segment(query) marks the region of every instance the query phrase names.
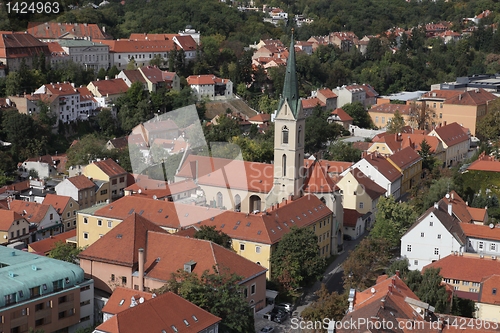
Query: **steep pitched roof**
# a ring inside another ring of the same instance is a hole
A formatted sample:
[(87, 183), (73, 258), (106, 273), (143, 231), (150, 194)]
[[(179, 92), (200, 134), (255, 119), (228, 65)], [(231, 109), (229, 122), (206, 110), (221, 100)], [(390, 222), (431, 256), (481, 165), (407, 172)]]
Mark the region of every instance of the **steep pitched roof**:
[(136, 69), (132, 70), (122, 70), (122, 71), (127, 78), (132, 82), (130, 83), (140, 82), (144, 84), (146, 81), (144, 77), (139, 70), (140, 69)]
[(125, 136), (123, 137), (111, 139), (109, 141), (115, 149), (122, 149), (127, 147), (128, 146), (128, 142), (129, 136)]
[(406, 147), (396, 152), (392, 155), (387, 158), (390, 160), (395, 164), (402, 170), (406, 169), (407, 168), (421, 160), (422, 160), (422, 158), (414, 149), (410, 147)]
[(466, 204), (460, 196), (453, 190), (449, 192), (449, 198), (446, 196), (441, 199), (447, 204), (451, 203), (452, 205), (452, 211), (455, 216), (463, 223), (469, 223), (473, 221), (473, 219), (470, 213)]
[(77, 175), (79, 176), (75, 176), (67, 178), (67, 180), (73, 184), (78, 190), (88, 189), (89, 188), (93, 188), (95, 185), (92, 181), (85, 176), (83, 175)]
[(147, 243), (147, 235), (148, 231), (155, 231), (161, 233), (168, 233), (154, 223), (135, 213), (125, 219), (101, 238), (80, 253), (79, 257), (83, 259), (96, 260), (131, 267), (137, 263), (138, 257), (138, 248), (146, 249)]
[(41, 204), (36, 202), (28, 202), (20, 200), (12, 200), (10, 203), (10, 210), (14, 211), (31, 223), (40, 223), (47, 214), (50, 207), (50, 205)]
[(284, 81), (282, 94), (280, 100), (277, 110), (280, 111), (286, 100), (289, 105), (294, 116), (297, 117), (297, 113), (299, 109), (299, 104), (300, 100), (299, 95), (298, 82), (296, 70), (295, 50), (294, 43), (295, 45), (293, 33), (292, 35), (289, 50), (289, 54), (287, 62), (286, 72)]
[(439, 127), (435, 128), (434, 131), (445, 144), (449, 147), (463, 142), (469, 140), (469, 136), (465, 133), (463, 127), (454, 121), (453, 123)]
[(478, 302), (483, 303), (496, 305), (500, 305), (500, 275), (496, 274), (484, 278), (482, 282), (479, 294), (479, 298)]
[(66, 240), (76, 236), (76, 229), (72, 229), (63, 233), (58, 234), (38, 241), (30, 244), (29, 245), (35, 252), (41, 255), (44, 255), (54, 249), (57, 243), (60, 242), (66, 243)]
[(45, 197), (43, 201), (43, 204), (50, 205), (55, 208), (58, 214), (61, 215), (71, 199), (71, 197), (49, 193)]
[(62, 38), (69, 34), (73, 35), (76, 37), (89, 37), (93, 40), (97, 40), (109, 38), (99, 27), (97, 24), (80, 23), (67, 23), (47, 22), (43, 23), (39, 22), (28, 22), (27, 32), (40, 39), (55, 39)]
[(308, 173), (308, 177), (305, 182), (303, 188), (304, 192), (309, 193), (330, 193), (334, 191), (335, 187), (335, 183), (329, 175), (328, 177), (326, 163), (318, 160), (315, 160), (312, 164)]
[(181, 48), (185, 51), (194, 51), (197, 49), (197, 45), (195, 40), (194, 40), (192, 36), (188, 35), (186, 36), (175, 36), (176, 41), (177, 41)]
[(365, 191), (372, 200), (374, 200), (378, 198), (386, 193), (386, 190), (380, 186), (368, 177), (360, 170), (356, 168), (350, 171), (350, 172), (357, 181), (364, 189)]
[(221, 319), (217, 317), (171, 292), (167, 292), (128, 309), (117, 314), (100, 325), (95, 329), (109, 333), (125, 333), (148, 332), (163, 332), (174, 333), (179, 330), (180, 332), (193, 333), (203, 332), (208, 328), (218, 323)]
[(0, 231), (8, 231), (14, 222), (14, 221), (18, 220), (22, 218), (22, 216), (16, 212), (11, 210), (1, 209), (0, 210)]
[(324, 107), (326, 104), (316, 97), (311, 97), (313, 98), (301, 99), (301, 101), (303, 109), (307, 109), (314, 108), (317, 106)]
[(470, 164), (467, 170), (485, 171), (496, 172), (500, 172), (500, 161), (496, 160), (495, 158), (491, 156), (483, 155), (484, 156), (480, 156), (477, 160)]
[[(144, 197), (153, 198), (155, 195), (157, 199), (162, 198), (198, 188), (198, 186), (193, 180), (189, 179), (169, 184), (168, 182), (151, 179), (144, 175), (138, 175), (135, 183), (125, 188), (125, 191), (133, 191), (135, 196), (140, 196)], [(140, 190), (140, 193), (137, 192)]]
[(477, 88), (479, 89), (470, 90), (462, 92), (449, 98), (443, 104), (460, 105), (469, 105), (473, 106), (484, 105), (493, 100), (497, 98), (495, 95), (481, 88)]
[(368, 156), (364, 158), (368, 163), (374, 167), (388, 180), (392, 182), (396, 181), (399, 178), (403, 175), (384, 157), (375, 153), (373, 153), (368, 155)]
[(319, 89), (317, 93), (322, 95), (327, 99), (339, 97), (330, 89), (326, 89), (327, 88), (323, 89)]
[(217, 82), (225, 79), (221, 79), (213, 75), (191, 75), (186, 79), (189, 85), (213, 85)]
[(139, 304), (139, 300), (141, 297), (146, 301), (150, 301), (153, 297), (152, 293), (136, 290), (119, 286), (117, 286), (102, 309), (102, 313), (106, 313), (110, 314), (115, 315), (130, 308), (132, 296)]
[(461, 92), (462, 91), (454, 90), (433, 90), (431, 91), (426, 93), (422, 95), (420, 99), (424, 100), (427, 99), (436, 99), (445, 100), (453, 97), (460, 94)]
[(129, 88), (123, 79), (119, 78), (117, 79), (103, 80), (93, 81), (91, 82), (96, 88), (101, 96), (113, 95), (125, 93)]
[(7, 31), (0, 31), (0, 58), (19, 58), (36, 55), (40, 53), (45, 53), (47, 57), (51, 55), (50, 54), (49, 47), (44, 43), (39, 40), (32, 35), (28, 33), (17, 32)]
[(344, 215), (344, 219), (343, 224), (345, 227), (356, 227), (357, 221), (362, 215), (362, 214), (353, 209), (344, 208), (343, 211)]
[(108, 158), (103, 160), (93, 162), (92, 164), (96, 166), (109, 177), (113, 177), (127, 174), (127, 173), (120, 165), (116, 163), (113, 159)]
[(489, 240), (500, 241), (500, 228), (498, 227), (491, 228), (486, 225), (482, 225), (471, 223), (462, 223), (461, 226), (466, 236), (470, 238), (476, 238), (480, 239)]
[(464, 281), (477, 282), (477, 283), (481, 282), (484, 278), (500, 273), (500, 260), (493, 260), (487, 257), (481, 258), (475, 255), (473, 256), (465, 254), (463, 256), (451, 254), (426, 266), (422, 270), (422, 274), (426, 269), (433, 268), (440, 268), (440, 275), (444, 278), (454, 279)]
[(349, 115), (341, 108), (337, 108), (330, 113), (333, 115), (337, 115), (340, 120), (344, 122), (345, 121), (351, 121), (354, 119)]
[(248, 119), (249, 121), (262, 122), (269, 122), (271, 118), (271, 116), (270, 114), (260, 113)]
[(154, 84), (156, 84), (160, 82), (163, 82), (163, 75), (161, 70), (156, 67), (152, 66), (146, 66), (139, 68), (139, 70), (145, 78)]

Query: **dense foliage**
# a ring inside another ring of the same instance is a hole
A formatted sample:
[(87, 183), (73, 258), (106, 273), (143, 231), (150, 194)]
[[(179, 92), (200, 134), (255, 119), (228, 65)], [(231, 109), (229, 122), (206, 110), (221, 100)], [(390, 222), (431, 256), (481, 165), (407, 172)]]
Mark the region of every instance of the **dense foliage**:
[(208, 240), (213, 242), (226, 248), (230, 249), (232, 248), (231, 244), (232, 240), (229, 236), (220, 230), (216, 230), (214, 226), (204, 226), (199, 227), (201, 228), (195, 232), (194, 237), (200, 239)]

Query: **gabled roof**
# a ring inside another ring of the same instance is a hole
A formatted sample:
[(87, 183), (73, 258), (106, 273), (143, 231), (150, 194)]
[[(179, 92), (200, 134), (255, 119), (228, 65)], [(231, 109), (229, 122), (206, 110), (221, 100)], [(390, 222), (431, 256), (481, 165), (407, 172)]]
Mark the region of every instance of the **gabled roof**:
[(223, 82), (221, 83), (227, 82), (228, 79), (222, 79), (217, 77), (213, 75), (191, 75), (186, 79), (188, 84), (191, 85), (214, 85), (219, 82)]
[(483, 225), (471, 223), (461, 223), (461, 227), (468, 238), (473, 238), (487, 240), (500, 241), (500, 228), (498, 227), (491, 228), (487, 225)]
[(7, 31), (0, 31), (0, 58), (19, 58), (36, 55), (40, 53), (44, 53), (48, 56), (50, 56), (50, 52), (48, 46), (44, 43), (39, 40), (32, 35), (28, 33), (17, 32)]
[(330, 113), (333, 115), (337, 115), (341, 121), (345, 122), (346, 121), (351, 121), (354, 119), (349, 115), (341, 108), (337, 108)]
[(0, 231), (8, 231), (14, 222), (14, 221), (22, 219), (23, 217), (15, 211), (3, 209), (0, 209)]
[(71, 199), (71, 197), (70, 196), (66, 196), (49, 193), (44, 197), (43, 204), (50, 205), (55, 208), (55, 209), (59, 215), (61, 215), (67, 206)]
[(156, 67), (152, 66), (145, 66), (140, 68), (139, 69), (139, 70), (145, 78), (154, 84), (158, 83), (163, 82), (163, 75), (161, 70)]
[(271, 116), (270, 114), (260, 113), (248, 119), (251, 123), (251, 121), (258, 122), (269, 122), (271, 118)]
[[(463, 223), (469, 223), (473, 221), (473, 219), (468, 208), (468, 207), (461, 197), (453, 190), (447, 195), (441, 199), (447, 204), (452, 203), (452, 211), (455, 216)], [(449, 198), (446, 197), (449, 195)]]
[(140, 69), (136, 69), (132, 70), (122, 70), (122, 71), (127, 78), (132, 82), (130, 83), (140, 82), (144, 84), (146, 81), (144, 77), (139, 70)]
[(116, 40), (101, 40), (100, 42), (109, 46), (110, 53), (166, 53), (172, 51), (175, 43), (171, 40), (135, 40), (120, 39)]
[(90, 179), (83, 175), (77, 175), (79, 176), (75, 176), (67, 178), (67, 180), (75, 186), (78, 190), (82, 190), (90, 188), (94, 188), (95, 185)]
[(383, 136), (378, 138), (376, 142), (375, 140), (375, 147), (377, 143), (385, 143), (392, 153), (394, 153), (400, 149), (402, 145), (402, 137), (399, 137), (397, 133), (393, 134), (387, 134)]
[(409, 142), (413, 144), (415, 150), (417, 151), (421, 150), (421, 144), (424, 139), (430, 147), (430, 152), (433, 153), (437, 152), (437, 150), (441, 141), (436, 137), (422, 134), (407, 133), (403, 133), (402, 135), (403, 141), (402, 146), (405, 147), (409, 145)]
[(319, 89), (317, 93), (323, 95), (326, 99), (335, 98), (339, 97), (330, 89), (329, 89), (323, 88), (325, 89)]
[(198, 188), (198, 186), (192, 179), (188, 179), (183, 181), (175, 182), (170, 184), (166, 181), (162, 181), (151, 179), (144, 175), (138, 175), (135, 183), (125, 188), (125, 191), (134, 191), (134, 196), (138, 196), (152, 198), (155, 196), (159, 199), (178, 194)]
[(394, 115), (397, 110), (402, 115), (410, 115), (411, 113), (412, 107), (411, 105), (401, 104), (396, 104), (384, 103), (386, 104), (373, 105), (368, 111), (368, 113), (384, 113), (392, 115)]
[(500, 172), (500, 163), (497, 159), (492, 156), (487, 156), (489, 155), (482, 154), (479, 158), (468, 166), (467, 170), (484, 171), (496, 172)]
[(357, 221), (363, 214), (360, 213), (353, 209), (344, 208), (343, 210), (344, 216), (343, 226), (346, 227), (352, 227), (352, 228), (356, 227)]
[(128, 147), (128, 142), (129, 136), (126, 136), (118, 138), (110, 139), (109, 142), (115, 149), (122, 149)]
[(31, 223), (35, 223), (39, 224), (47, 214), (51, 206), (49, 205), (42, 204), (35, 202), (30, 202), (19, 200), (12, 200), (10, 203), (10, 210), (14, 211)]
[(500, 273), (500, 260), (493, 260), (489, 257), (480, 258), (479, 256), (466, 254), (462, 255), (457, 255), (451, 254), (426, 266), (422, 270), (422, 274), (426, 269), (433, 268), (440, 268), (440, 275), (444, 278), (454, 279), (464, 281), (475, 282), (480, 283), (485, 278)]
[(423, 159), (422, 158), (414, 149), (410, 147), (406, 147), (396, 152), (387, 158), (400, 168), (402, 170), (404, 170), (413, 165), (419, 161)]
[(130, 40), (172, 40), (174, 37), (178, 37), (180, 35), (176, 34), (158, 33), (159, 34), (139, 33), (132, 33), (129, 37)]
[(126, 333), (149, 332), (158, 332), (173, 333), (180, 332), (193, 333), (204, 332), (208, 328), (218, 323), (221, 319), (217, 317), (171, 292), (167, 292), (121, 312), (112, 317), (97, 327), (96, 330), (108, 333)]
[(335, 188), (335, 183), (332, 179), (327, 173), (326, 163), (318, 160), (315, 160), (310, 167), (307, 178), (304, 184), (303, 190), (307, 193), (332, 193)]
[(184, 51), (196, 51), (198, 46), (192, 36), (188, 35), (184, 36), (175, 36), (175, 38), (180, 46)]
[(461, 91), (457, 90), (433, 90), (424, 94), (420, 97), (420, 100), (434, 99), (445, 100), (461, 93)]
[(378, 198), (386, 193), (386, 190), (380, 186), (368, 177), (360, 170), (356, 168), (350, 171), (350, 172), (357, 181), (364, 189), (365, 191), (372, 200), (374, 200)]
[(439, 127), (438, 127), (433, 130), (445, 144), (449, 147), (463, 142), (469, 140), (469, 135), (464, 132), (464, 128), (454, 121), (453, 123)]
[(94, 81), (90, 82), (94, 85), (101, 96), (113, 95), (125, 93), (129, 88), (123, 79), (119, 78), (118, 79), (102, 80)]
[(403, 175), (384, 157), (376, 153), (373, 153), (364, 158), (367, 162), (375, 168), (388, 180), (392, 182), (396, 181), (399, 178)]
[(500, 275), (496, 274), (486, 277), (482, 281), (479, 294), (479, 298), (478, 302), (483, 303), (495, 305), (500, 305)]
[(60, 242), (66, 243), (66, 240), (76, 236), (76, 229), (72, 229), (72, 230), (49, 237), (30, 244), (29, 245), (33, 251), (40, 255), (44, 255), (54, 249), (57, 243)]
[(76, 37), (89, 37), (94, 40), (110, 38), (101, 30), (97, 24), (80, 23), (67, 23), (47, 22), (43, 23), (39, 22), (28, 22), (27, 32), (40, 39), (58, 39), (70, 34)]
[(311, 97), (313, 98), (302, 99), (301, 101), (303, 109), (307, 109), (314, 108), (317, 106), (324, 107), (326, 104), (316, 97)]
[(445, 100), (444, 104), (459, 105), (468, 105), (475, 106), (484, 105), (493, 100), (497, 98), (495, 95), (481, 88), (477, 88), (473, 90), (464, 91)]
[(82, 87), (76, 88), (77, 91), (80, 95), (80, 101), (92, 101), (96, 102), (96, 101), (93, 95), (87, 87), (83, 86)]
[(112, 159), (111, 158), (107, 158), (107, 159), (96, 161), (92, 163), (108, 176), (110, 177), (114, 177), (124, 175), (128, 173), (118, 164)]
[(155, 231), (161, 233), (168, 233), (156, 224), (134, 212), (112, 229), (97, 241), (80, 253), (79, 258), (83, 259), (94, 260), (125, 266), (132, 267), (137, 263), (138, 257), (138, 248), (146, 249), (147, 243), (147, 235), (148, 231)]
[(321, 159), (319, 160), (322, 166), (326, 167), (327, 173), (332, 175), (339, 174), (350, 168), (354, 163), (353, 162), (335, 161), (325, 160)]
[(205, 220), (195, 225), (198, 227), (202, 225), (213, 226), (217, 229), (227, 234), (232, 238), (271, 245), (276, 243), (294, 226), (301, 228), (311, 225), (323, 218), (332, 214), (332, 211), (325, 206), (315, 195), (308, 194), (298, 199), (290, 202), (287, 200), (278, 204), (265, 212), (254, 214), (246, 214), (241, 212), (225, 211), (219, 215)]
[(105, 313), (115, 315), (130, 308), (132, 296), (140, 305), (140, 298), (144, 298), (144, 301), (148, 301), (153, 298), (153, 294), (149, 292), (141, 291), (133, 289), (117, 286), (102, 309), (102, 313)]

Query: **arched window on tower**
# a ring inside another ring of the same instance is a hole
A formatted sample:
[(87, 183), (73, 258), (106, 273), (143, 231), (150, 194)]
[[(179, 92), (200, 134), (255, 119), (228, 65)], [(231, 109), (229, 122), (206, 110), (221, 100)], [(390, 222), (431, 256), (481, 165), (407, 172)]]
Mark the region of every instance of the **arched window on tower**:
[(299, 147), (303, 144), (301, 144), (302, 139), (301, 138), (302, 134), (302, 130), (300, 125), (298, 130), (297, 137), (297, 144)]
[(282, 159), (282, 174), (284, 178), (286, 175), (286, 161), (287, 163), (286, 159), (286, 157), (287, 159), (286, 154), (283, 154)]
[(289, 132), (288, 128), (285, 125), (282, 129), (282, 143), (284, 144), (288, 144)]

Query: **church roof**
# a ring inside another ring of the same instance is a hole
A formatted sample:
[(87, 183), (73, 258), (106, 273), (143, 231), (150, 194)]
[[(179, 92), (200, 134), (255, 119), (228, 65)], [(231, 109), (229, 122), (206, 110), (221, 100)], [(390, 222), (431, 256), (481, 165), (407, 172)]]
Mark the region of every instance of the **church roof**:
[(289, 105), (294, 116), (296, 118), (299, 110), (300, 102), (296, 69), (295, 53), (293, 33), (292, 36), (289, 49), (289, 56), (287, 62), (286, 73), (284, 83), (283, 90), (278, 109), (278, 113), (286, 101)]

